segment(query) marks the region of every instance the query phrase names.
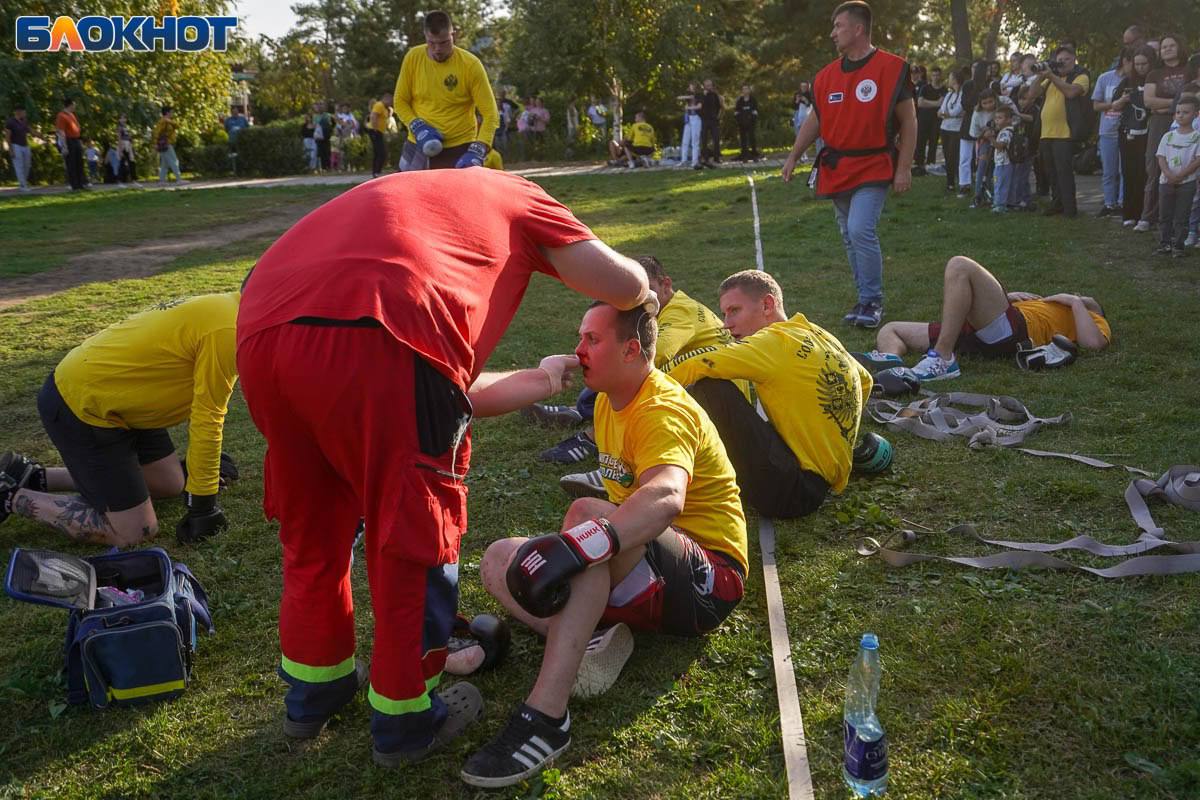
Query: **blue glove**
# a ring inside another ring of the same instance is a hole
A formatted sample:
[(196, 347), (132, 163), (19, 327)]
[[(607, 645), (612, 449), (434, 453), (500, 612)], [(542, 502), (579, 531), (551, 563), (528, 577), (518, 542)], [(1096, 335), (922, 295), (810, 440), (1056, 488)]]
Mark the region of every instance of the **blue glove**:
[(455, 167), (459, 169), (476, 166), (482, 166), (488, 151), (488, 147), (483, 142), (475, 141), (468, 146), (467, 150), (457, 161)]
[(418, 146), (426, 157), (431, 158), (438, 155), (443, 150), (443, 136), (438, 130), (419, 118), (414, 118), (408, 126)]

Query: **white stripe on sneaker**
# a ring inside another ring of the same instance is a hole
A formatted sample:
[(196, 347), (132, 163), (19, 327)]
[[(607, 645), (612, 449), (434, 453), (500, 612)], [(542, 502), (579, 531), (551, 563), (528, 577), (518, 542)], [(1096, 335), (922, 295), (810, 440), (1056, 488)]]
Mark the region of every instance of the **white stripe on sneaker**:
[(535, 746), (543, 752), (541, 754), (543, 757), (552, 753), (554, 748), (543, 739), (540, 737), (535, 735), (526, 743), (525, 747)]
[(531, 760), (519, 751), (512, 753), (513, 759), (518, 762), (528, 770), (535, 769), (538, 765), (538, 761)]

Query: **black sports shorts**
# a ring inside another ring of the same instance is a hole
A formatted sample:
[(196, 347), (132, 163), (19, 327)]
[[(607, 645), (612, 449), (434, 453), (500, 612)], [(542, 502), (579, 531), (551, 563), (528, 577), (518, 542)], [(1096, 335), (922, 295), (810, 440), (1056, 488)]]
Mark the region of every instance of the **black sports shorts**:
[(94, 426), (79, 419), (66, 403), (56, 385), (53, 371), (45, 381), (37, 399), (38, 410), (44, 427), (70, 473), (79, 494), (96, 510), (101, 512), (130, 510), (150, 498), (140, 467), (174, 454), (175, 446), (166, 429), (137, 430)]

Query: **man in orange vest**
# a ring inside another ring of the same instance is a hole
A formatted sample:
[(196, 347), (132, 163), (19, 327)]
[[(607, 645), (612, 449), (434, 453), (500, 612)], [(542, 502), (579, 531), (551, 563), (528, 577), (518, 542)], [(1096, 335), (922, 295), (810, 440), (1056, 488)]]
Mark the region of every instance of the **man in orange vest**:
[(913, 87), (908, 64), (900, 57), (871, 46), (872, 14), (867, 2), (851, 0), (834, 9), (832, 38), (841, 57), (821, 70), (814, 80), (814, 111), (801, 126), (781, 174), (789, 182), (800, 156), (820, 137), (824, 143), (817, 161), (816, 196), (831, 199), (858, 290), (857, 304), (843, 317), (844, 322), (868, 328), (878, 328), (883, 316), (882, 257), (876, 226), (890, 185), (897, 194), (909, 190), (911, 183), (911, 164), (917, 135)]
[(81, 190), (85, 188), (83, 173), (83, 159), (81, 141), (81, 128), (75, 113), (75, 102), (73, 98), (67, 97), (64, 102), (63, 110), (56, 115), (55, 126), (59, 133), (65, 163), (68, 182), (72, 190)]

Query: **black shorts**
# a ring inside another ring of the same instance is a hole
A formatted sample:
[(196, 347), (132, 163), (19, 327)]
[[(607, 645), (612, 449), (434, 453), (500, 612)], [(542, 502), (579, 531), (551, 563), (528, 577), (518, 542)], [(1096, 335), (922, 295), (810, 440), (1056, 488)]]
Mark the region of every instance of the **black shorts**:
[(643, 558), (620, 583), (611, 590), (608, 603), (602, 618), (602, 624), (607, 625), (623, 622), (637, 630), (684, 636), (699, 636), (714, 630), (740, 602), (744, 591), (744, 572), (740, 563), (728, 554), (703, 548), (684, 532), (671, 528), (648, 544)]
[(633, 154), (641, 156), (651, 156), (654, 152), (654, 147), (650, 146), (640, 146), (630, 145), (630, 149)]
[[(954, 348), (957, 354), (979, 354), (984, 356), (997, 357), (1007, 356), (1016, 353), (1020, 346), (1029, 340), (1026, 320), (1019, 310), (1010, 303), (1002, 315), (1007, 319), (1010, 330), (1009, 334), (994, 342), (985, 342), (978, 335), (976, 330), (968, 323), (964, 323)], [(936, 342), (942, 327), (939, 322), (933, 322), (928, 325), (928, 334), (931, 348)], [(990, 324), (995, 324), (999, 317)]]
[(175, 447), (166, 429), (137, 430), (94, 426), (80, 420), (65, 402), (51, 372), (39, 393), (37, 403), (44, 428), (59, 453), (75, 484), (78, 493), (96, 510), (101, 512), (130, 510), (150, 498), (140, 466), (160, 460), (174, 453)]

